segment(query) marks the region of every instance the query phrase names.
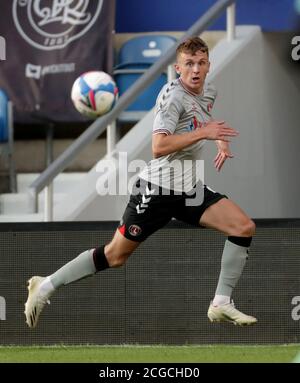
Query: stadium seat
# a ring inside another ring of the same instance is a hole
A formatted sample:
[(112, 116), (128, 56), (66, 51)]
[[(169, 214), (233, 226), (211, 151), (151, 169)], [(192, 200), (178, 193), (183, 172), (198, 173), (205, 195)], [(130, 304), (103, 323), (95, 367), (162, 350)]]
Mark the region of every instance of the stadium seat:
[(13, 148), (13, 116), (12, 103), (9, 99), (6, 93), (3, 89), (0, 89), (0, 155), (4, 155), (8, 159), (9, 165), (10, 189), (11, 192), (16, 192), (16, 176), (14, 163)]
[[(119, 90), (120, 96), (142, 75), (146, 72), (149, 67), (163, 56), (167, 50), (175, 44), (177, 40), (171, 36), (165, 35), (157, 35), (153, 34), (140, 36), (133, 38), (124, 43), (119, 52), (117, 61), (117, 65), (114, 69), (113, 75)], [(141, 117), (155, 105), (156, 98), (161, 88), (167, 81), (167, 73), (162, 73), (159, 78), (150, 85), (118, 118), (118, 122), (128, 122), (130, 123), (139, 121)]]

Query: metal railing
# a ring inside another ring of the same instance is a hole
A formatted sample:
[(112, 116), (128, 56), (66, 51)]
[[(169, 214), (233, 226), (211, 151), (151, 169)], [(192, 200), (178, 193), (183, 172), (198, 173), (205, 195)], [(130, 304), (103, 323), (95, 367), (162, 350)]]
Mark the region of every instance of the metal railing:
[[(151, 84), (170, 64), (174, 62), (176, 55), (176, 47), (174, 44), (161, 59), (154, 64), (121, 96), (113, 109), (107, 114), (94, 121), (87, 130), (83, 133), (29, 186), (29, 193), (33, 211), (38, 213), (38, 195), (45, 187), (45, 212), (44, 217), (45, 221), (49, 221), (53, 220), (53, 187), (52, 182), (54, 178), (66, 168), (87, 145), (91, 143), (109, 127), (113, 125), (119, 114), (127, 108), (147, 86)], [(188, 37), (192, 36), (199, 35), (204, 31), (227, 9), (227, 37), (229, 41), (235, 38), (235, 0), (219, 0), (196, 22), (191, 26), (183, 36), (179, 39), (178, 44)], [(112, 149), (114, 142), (110, 141), (107, 146)], [(115, 140), (114, 134), (112, 134), (114, 127), (110, 134), (111, 140)]]

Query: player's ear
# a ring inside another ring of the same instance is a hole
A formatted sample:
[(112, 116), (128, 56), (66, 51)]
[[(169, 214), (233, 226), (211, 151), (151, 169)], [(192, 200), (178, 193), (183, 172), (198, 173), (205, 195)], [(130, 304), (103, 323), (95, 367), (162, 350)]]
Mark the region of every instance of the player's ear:
[(175, 69), (177, 74), (180, 75), (181, 75), (180, 66), (176, 63), (175, 62), (174, 67)]

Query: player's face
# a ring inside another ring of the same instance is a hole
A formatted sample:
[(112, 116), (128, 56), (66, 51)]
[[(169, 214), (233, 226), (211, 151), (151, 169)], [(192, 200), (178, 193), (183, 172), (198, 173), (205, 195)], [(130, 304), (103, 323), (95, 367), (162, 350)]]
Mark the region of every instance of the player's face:
[(210, 64), (207, 53), (205, 53), (199, 50), (194, 55), (187, 53), (180, 53), (177, 59), (177, 63), (175, 64), (175, 68), (181, 79), (186, 88), (194, 93), (201, 93), (205, 79), (209, 70)]

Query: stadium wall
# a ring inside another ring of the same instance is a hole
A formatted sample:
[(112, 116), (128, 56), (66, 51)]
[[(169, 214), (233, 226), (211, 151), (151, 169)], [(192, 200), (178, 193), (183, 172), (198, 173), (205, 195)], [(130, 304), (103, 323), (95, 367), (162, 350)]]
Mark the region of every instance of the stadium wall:
[(42, 314), (37, 328), (31, 331), (25, 323), (24, 304), (27, 298), (26, 280), (33, 275), (48, 275), (81, 252), (109, 241), (116, 227), (116, 222), (99, 223), (95, 222), (42, 223), (12, 223), (0, 224), (1, 285), (0, 345), (88, 344), (221, 344), (279, 344), (300, 342), (300, 257), (300, 220), (256, 220), (257, 230), (243, 276), (235, 290), (233, 298), (239, 309), (258, 317), (258, 325), (242, 328), (228, 324), (210, 324), (206, 313), (217, 283), (224, 238), (221, 234), (208, 229), (198, 229), (172, 221), (168, 226), (151, 236), (129, 259), (126, 265), (118, 269), (110, 269), (74, 284), (60, 289), (51, 299), (51, 305), (46, 307)]
[[(211, 54), (211, 62), (212, 80), (218, 90), (218, 94), (213, 113), (214, 118), (224, 120), (239, 131), (238, 139), (232, 139), (230, 145), (235, 158), (226, 163), (221, 173), (217, 173), (212, 165), (215, 155), (214, 143), (210, 142), (206, 146), (205, 161), (205, 182), (214, 189), (226, 194), (246, 210), (254, 218), (296, 218), (300, 216), (299, 192), (300, 182), (298, 166), (298, 143), (300, 139), (298, 107), (300, 96), (299, 68), (293, 65), (291, 60), (287, 35), (280, 33), (274, 34), (252, 33), (246, 31), (252, 27), (240, 27), (240, 36), (238, 40), (245, 39), (244, 44), (238, 49), (234, 49), (234, 44), (238, 45), (238, 41), (232, 44), (219, 42)], [(231, 49), (235, 54), (230, 54)]]
[[(172, 7), (168, 1), (154, 0), (150, 2), (137, 0), (117, 0), (116, 13), (116, 29), (117, 33), (130, 33), (156, 31), (181, 31), (186, 30), (203, 14), (212, 6), (216, 3), (216, 0), (189, 0), (186, 4), (179, 0), (172, 0)], [(291, 30), (294, 26), (296, 16), (295, 13), (295, 0), (236, 0), (236, 12), (238, 23), (244, 25), (253, 24), (261, 26), (263, 31), (282, 31)], [(224, 30), (226, 27), (226, 18), (224, 14), (223, 16), (219, 18), (210, 26), (209, 30)]]

